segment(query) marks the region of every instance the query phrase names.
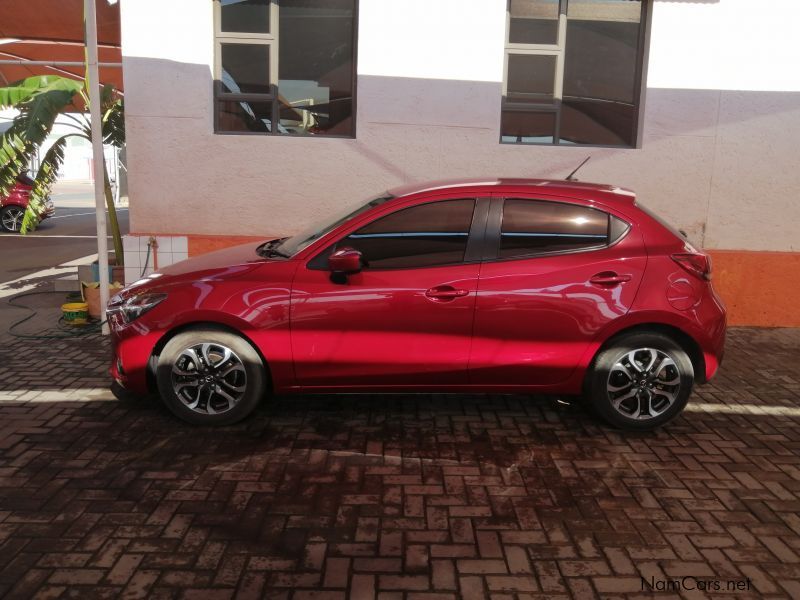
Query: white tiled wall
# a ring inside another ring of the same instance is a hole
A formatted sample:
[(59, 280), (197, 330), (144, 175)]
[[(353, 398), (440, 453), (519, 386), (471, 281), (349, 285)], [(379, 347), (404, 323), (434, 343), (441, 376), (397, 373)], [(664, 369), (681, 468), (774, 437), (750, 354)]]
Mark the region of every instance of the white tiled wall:
[[(142, 276), (153, 272), (156, 254), (159, 268), (165, 267), (188, 258), (188, 240), (186, 236), (145, 236), (128, 235), (123, 237), (123, 246), (125, 257), (125, 284), (131, 284)], [(148, 245), (151, 239), (156, 239), (157, 249), (151, 249), (148, 259)]]

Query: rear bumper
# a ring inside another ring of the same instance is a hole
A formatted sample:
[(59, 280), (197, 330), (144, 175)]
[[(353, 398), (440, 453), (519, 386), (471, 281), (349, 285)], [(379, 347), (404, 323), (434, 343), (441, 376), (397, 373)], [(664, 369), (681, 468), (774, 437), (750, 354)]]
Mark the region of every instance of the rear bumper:
[(709, 294), (697, 307), (697, 318), (705, 335), (699, 340), (705, 364), (704, 381), (709, 381), (715, 376), (724, 358), (727, 322), (725, 305), (710, 285)]

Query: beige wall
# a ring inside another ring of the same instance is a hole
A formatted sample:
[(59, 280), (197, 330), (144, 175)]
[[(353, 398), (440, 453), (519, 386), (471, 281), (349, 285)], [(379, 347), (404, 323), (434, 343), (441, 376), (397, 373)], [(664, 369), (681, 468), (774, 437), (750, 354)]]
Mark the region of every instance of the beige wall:
[(800, 48), (793, 30), (800, 12), (793, 2), (770, 0), (770, 12), (759, 13), (750, 0), (724, 0), (701, 3), (655, 2), (643, 145), (637, 150), (500, 145), (498, 141), (504, 34), (505, 0), (360, 0), (357, 139), (291, 138), (212, 134), (211, 72), (213, 50), (211, 2), (138, 0), (122, 4), (131, 222), (132, 232), (259, 235), (291, 233), (322, 214), (402, 182), (465, 176), (563, 177), (589, 153), (594, 157), (579, 175), (583, 180), (615, 183), (635, 189), (646, 203), (710, 248), (797, 251), (800, 240), (795, 223), (800, 222), (798, 147), (800, 136)]

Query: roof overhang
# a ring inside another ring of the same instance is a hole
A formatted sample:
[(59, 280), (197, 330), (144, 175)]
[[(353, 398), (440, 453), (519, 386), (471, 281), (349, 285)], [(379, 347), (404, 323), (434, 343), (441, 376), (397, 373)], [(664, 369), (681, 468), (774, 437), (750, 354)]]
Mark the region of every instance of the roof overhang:
[[(0, 60), (36, 61), (53, 63), (78, 62), (78, 66), (58, 66), (15, 64), (0, 64), (0, 86), (35, 75), (58, 74), (79, 79), (84, 78), (84, 31), (83, 0), (61, 0), (55, 3), (51, 0), (1, 0), (0, 5)], [(105, 0), (96, 0), (97, 14), (99, 63), (121, 63), (120, 26), (119, 2), (111, 5)], [(114, 85), (119, 90), (123, 89), (122, 69), (118, 67), (100, 67), (100, 81)]]

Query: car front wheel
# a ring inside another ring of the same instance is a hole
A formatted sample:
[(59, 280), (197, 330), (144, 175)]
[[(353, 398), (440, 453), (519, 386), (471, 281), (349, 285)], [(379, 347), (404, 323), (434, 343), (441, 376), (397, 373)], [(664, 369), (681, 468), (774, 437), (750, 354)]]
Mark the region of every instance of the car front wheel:
[(0, 212), (0, 222), (4, 230), (15, 233), (19, 233), (21, 229), (25, 212), (25, 209), (15, 205), (11, 205), (3, 208)]
[(688, 401), (694, 382), (694, 372), (691, 360), (685, 351), (668, 336), (658, 333), (634, 333), (620, 337), (598, 355), (587, 380), (587, 391), (595, 411), (610, 424), (627, 429), (645, 430), (655, 428), (669, 422), (682, 412)]
[(182, 420), (197, 425), (228, 425), (242, 420), (254, 410), (264, 395), (266, 388), (266, 375), (262, 359), (248, 341), (231, 332), (210, 327), (190, 330), (178, 334), (167, 343), (158, 358), (157, 371), (157, 381), (160, 394), (169, 410)]

